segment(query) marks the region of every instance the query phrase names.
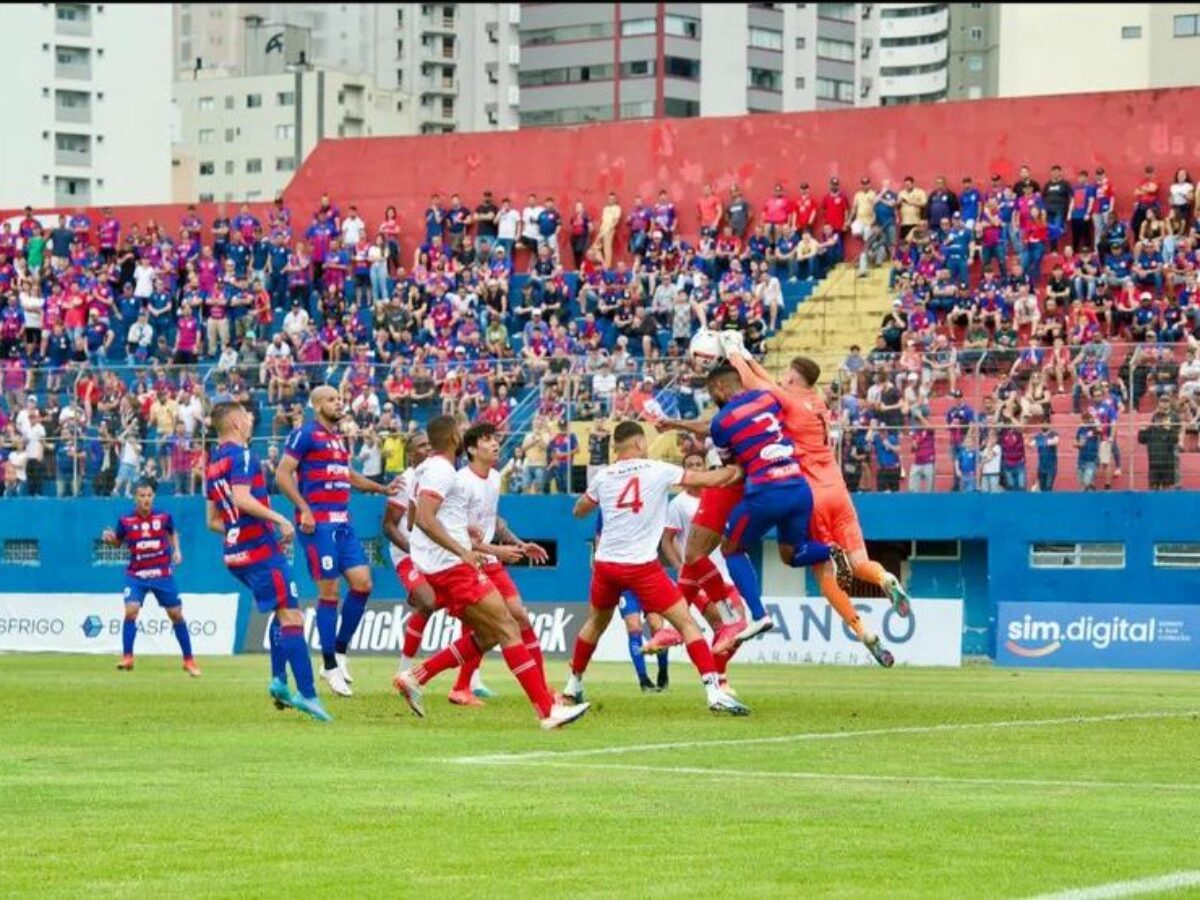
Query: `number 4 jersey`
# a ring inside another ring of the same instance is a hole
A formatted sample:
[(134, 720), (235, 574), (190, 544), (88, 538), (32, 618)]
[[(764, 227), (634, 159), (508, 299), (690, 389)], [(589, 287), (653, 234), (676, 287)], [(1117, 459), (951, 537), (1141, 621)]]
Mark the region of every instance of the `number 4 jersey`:
[(666, 524), (669, 490), (682, 482), (685, 472), (680, 466), (648, 459), (630, 459), (618, 461), (602, 468), (596, 473), (586, 492), (587, 498), (599, 506), (604, 524), (594, 556), (595, 561), (637, 565), (657, 560), (659, 543)]

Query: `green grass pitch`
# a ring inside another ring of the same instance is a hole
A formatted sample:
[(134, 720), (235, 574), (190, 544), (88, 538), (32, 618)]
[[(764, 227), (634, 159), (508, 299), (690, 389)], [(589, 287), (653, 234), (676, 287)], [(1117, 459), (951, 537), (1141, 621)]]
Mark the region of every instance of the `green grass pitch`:
[[(416, 720), (390, 688), (390, 661), (354, 659), (355, 699), (325, 698), (337, 722), (325, 726), (270, 707), (266, 694), (267, 660), (259, 657), (202, 660), (204, 679), (188, 680), (173, 658), (141, 658), (134, 673), (118, 673), (108, 657), (6, 656), (0, 664), (0, 894), (32, 896), (543, 897), (1016, 897), (1200, 868), (1199, 681), (1189, 675), (1003, 671), (977, 665), (958, 670), (732, 667), (733, 681), (754, 712), (748, 719), (717, 718), (706, 711), (693, 671), (675, 664), (669, 693), (640, 695), (627, 665), (597, 665), (586, 681), (592, 713), (563, 733), (543, 733), (504, 667), (489, 659), (486, 678), (503, 695), (478, 711), (446, 705), (447, 677), (430, 686), (427, 720)], [(566, 670), (551, 662), (556, 684)]]

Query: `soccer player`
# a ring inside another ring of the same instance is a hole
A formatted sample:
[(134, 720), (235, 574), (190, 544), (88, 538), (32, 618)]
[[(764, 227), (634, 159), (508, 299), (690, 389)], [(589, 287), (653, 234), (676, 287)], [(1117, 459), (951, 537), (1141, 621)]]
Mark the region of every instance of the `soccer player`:
[[(290, 434), (276, 472), (276, 482), (282, 494), (294, 504), (300, 539), (311, 576), (319, 588), (316, 621), (323, 658), (322, 677), (336, 696), (353, 696), (346, 656), (350, 642), (361, 621), (372, 590), (370, 567), (362, 544), (351, 525), (348, 508), (351, 488), (371, 494), (395, 494), (395, 486), (384, 487), (356, 472), (350, 467), (348, 447), (339, 435), (339, 425), (346, 414), (342, 397), (336, 389), (325, 384), (312, 391), (310, 402), (315, 416)], [(344, 576), (348, 587), (338, 627), (338, 576)]]
[(415, 472), (415, 502), (410, 505), (413, 527), (410, 544), (415, 567), (425, 576), (434, 591), (437, 605), (461, 620), (468, 630), (451, 645), (416, 667), (399, 673), (392, 681), (417, 716), (425, 716), (421, 687), (443, 670), (477, 661), (484, 652), (499, 644), (506, 664), (529, 698), (544, 729), (554, 729), (573, 722), (587, 712), (589, 705), (565, 706), (554, 702), (541, 671), (521, 636), (521, 630), (509, 608), (483, 569), (485, 556), (471, 547), (468, 513), (469, 496), (453, 466), (463, 444), (457, 421), (452, 416), (437, 416), (426, 427), (432, 453)]
[[(853, 576), (877, 586), (885, 592), (897, 613), (904, 617), (910, 614), (910, 600), (899, 580), (867, 555), (865, 542), (856, 512), (828, 437), (828, 410), (815, 389), (820, 373), (819, 365), (805, 357), (795, 357), (788, 369), (782, 386), (775, 383), (766, 371), (742, 349), (736, 338), (722, 338), (730, 363), (740, 374), (744, 384), (769, 392), (783, 407), (783, 426), (797, 447), (800, 463), (813, 492), (814, 506), (812, 529), (818, 539), (836, 544), (835, 562), (841, 561), (842, 574), (836, 575), (825, 563), (814, 569), (822, 593), (876, 660), (887, 668), (893, 664), (892, 654), (883, 647), (878, 637), (866, 629), (846, 592)], [(781, 541), (779, 550), (782, 557), (793, 550)]]
[[(507, 605), (520, 630), (521, 638), (545, 679), (545, 667), (539, 639), (534, 630), (517, 588), (504, 566), (527, 558), (535, 565), (544, 564), (548, 558), (546, 550), (538, 544), (522, 540), (513, 533), (503, 518), (499, 517), (500, 475), (495, 467), (501, 453), (495, 426), (489, 423), (477, 423), (463, 433), (463, 447), (469, 463), (456, 475), (468, 496), (468, 525), (473, 548), (485, 555), (483, 571)], [(463, 665), (450, 697), (452, 703), (469, 706), (483, 705), (472, 689), (472, 680), (478, 673), (479, 660), (472, 666)]]
[(810, 540), (809, 530), (812, 511), (812, 492), (796, 458), (796, 448), (781, 426), (781, 403), (764, 390), (746, 390), (736, 369), (723, 363), (709, 372), (707, 380), (708, 392), (719, 408), (710, 425), (711, 439), (723, 457), (736, 460), (746, 473), (746, 494), (730, 515), (721, 546), (731, 577), (750, 609), (761, 608), (760, 584), (745, 548), (759, 541), (772, 527), (777, 530), (779, 543), (793, 550), (785, 563), (797, 569), (830, 560), (831, 547), (822, 542)]
[[(436, 600), (433, 589), (413, 564), (410, 547), (411, 539), (408, 511), (414, 497), (415, 470), (430, 454), (429, 440), (425, 432), (419, 431), (408, 438), (406, 452), (409, 466), (397, 481), (397, 494), (388, 498), (382, 530), (391, 543), (391, 557), (397, 576), (408, 592), (409, 605), (414, 607), (406, 622), (401, 655), (396, 674), (414, 666), (426, 626), (436, 610)], [(470, 691), (473, 696), (485, 699), (495, 695), (484, 683), (476, 666), (471, 676)]]
[(180, 596), (173, 577), (173, 567), (183, 563), (179, 539), (170, 514), (154, 511), (155, 490), (152, 484), (144, 481), (137, 485), (135, 492), (135, 507), (132, 513), (120, 517), (116, 529), (104, 529), (101, 540), (113, 546), (127, 545), (131, 557), (126, 569), (124, 594), (125, 610), (122, 633), (122, 659), (116, 668), (130, 672), (134, 665), (133, 650), (138, 620), (146, 594), (152, 593), (171, 621), (174, 634), (182, 652), (184, 669), (191, 677), (200, 677), (201, 673), (194, 660), (187, 624), (184, 618)]
[(733, 483), (741, 474), (734, 465), (707, 472), (686, 472), (681, 467), (647, 458), (647, 439), (640, 423), (622, 421), (613, 432), (617, 461), (598, 470), (587, 490), (575, 504), (574, 515), (580, 519), (599, 507), (605, 523), (595, 550), (588, 617), (580, 631), (574, 647), (569, 679), (562, 695), (579, 703), (583, 698), (582, 677), (623, 591), (634, 590), (645, 610), (659, 614), (680, 633), (689, 656), (702, 678), (710, 711), (744, 716), (751, 711), (719, 688), (719, 676), (709, 648), (690, 613), (678, 586), (671, 581), (658, 559), (658, 548), (665, 524), (669, 489), (677, 485), (703, 487)]
[[(333, 721), (317, 698), (311, 662), (303, 633), (303, 615), (298, 606), (298, 591), (292, 572), (272, 525), (278, 528), (284, 545), (294, 537), (294, 528), (285, 516), (271, 509), (261, 462), (248, 446), (253, 430), (253, 418), (239, 402), (216, 403), (210, 417), (219, 442), (206, 469), (207, 524), (211, 530), (224, 534), (224, 562), (232, 574), (248, 587), (260, 612), (274, 614), (268, 628), (272, 678), (268, 691), (278, 707), (293, 707), (321, 721)], [(291, 668), (297, 691), (289, 691), (286, 668)]]
[[(631, 591), (624, 591), (619, 600), (618, 609), (626, 628), (629, 654), (639, 681), (639, 686), (644, 693), (657, 693), (669, 688), (669, 671), (668, 648), (683, 642), (678, 632), (666, 625), (661, 615), (654, 613), (644, 613), (636, 594)], [(656, 680), (650, 680), (646, 666), (645, 656), (656, 654), (657, 667)], [(652, 636), (651, 643), (645, 642), (644, 627), (649, 624)], [(657, 645), (651, 646), (655, 639), (659, 639)]]
[[(739, 596), (733, 587), (723, 556), (715, 549), (710, 557), (722, 576), (729, 599), (717, 602), (710, 599), (704, 591), (696, 592), (689, 600), (704, 617), (713, 630), (713, 654), (723, 691), (734, 695), (728, 684), (726, 669), (739, 644), (729, 639), (744, 630), (746, 623)], [(700, 502), (701, 491), (694, 487), (687, 487), (673, 498), (668, 505), (667, 520), (661, 543), (662, 554), (669, 564), (677, 569), (681, 567), (686, 546)], [(693, 452), (683, 459), (683, 468), (689, 471), (702, 471), (705, 467), (705, 456)]]

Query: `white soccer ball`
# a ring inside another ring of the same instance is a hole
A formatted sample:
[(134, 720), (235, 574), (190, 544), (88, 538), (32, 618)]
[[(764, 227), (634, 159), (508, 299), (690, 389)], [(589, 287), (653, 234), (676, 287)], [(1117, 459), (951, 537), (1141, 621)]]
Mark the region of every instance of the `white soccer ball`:
[(724, 353), (720, 339), (717, 333), (709, 329), (701, 329), (692, 337), (689, 347), (689, 354), (692, 360), (702, 367), (707, 367), (712, 365), (724, 358)]

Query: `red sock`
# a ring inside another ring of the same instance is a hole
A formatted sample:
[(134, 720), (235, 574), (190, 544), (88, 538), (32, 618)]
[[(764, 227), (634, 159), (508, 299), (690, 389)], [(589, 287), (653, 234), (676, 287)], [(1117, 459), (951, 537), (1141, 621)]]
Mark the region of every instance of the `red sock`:
[(541, 719), (550, 714), (553, 700), (547, 688), (544, 676), (526, 647), (522, 643), (502, 648), (505, 662), (524, 690)]
[(718, 674), (722, 675), (726, 674), (727, 667), (732, 655), (731, 653), (716, 653), (712, 654), (715, 667)]
[(529, 653), (536, 663), (539, 670), (542, 674), (543, 679), (545, 679), (545, 670), (544, 659), (541, 648), (539, 639), (531, 627), (521, 629), (521, 639)]
[(473, 677), (481, 665), (482, 659), (482, 654), (473, 660), (467, 660), (460, 666), (453, 690), (457, 692), (470, 692)]
[(716, 673), (716, 665), (709, 646), (701, 637), (685, 645), (690, 659), (702, 677)]
[(686, 564), (680, 568), (678, 581), (678, 585), (682, 594), (689, 605), (698, 606), (699, 602), (700, 592), (699, 588), (695, 582), (691, 577), (685, 577), (684, 573), (692, 571)]
[(413, 670), (413, 674), (422, 686), (442, 671), (458, 666), (466, 666), (470, 661), (477, 665), (482, 654), (469, 633), (463, 635), (449, 646), (435, 654)]
[(725, 600), (729, 595), (730, 589), (725, 583), (722, 575), (710, 558), (705, 557), (692, 563), (684, 565), (680, 572), (681, 579), (686, 578), (694, 582), (696, 589), (704, 591), (711, 602), (719, 602)]
[(573, 652), (571, 668), (572, 673), (578, 676), (582, 676), (585, 671), (596, 648), (596, 644), (590, 643), (586, 641), (581, 637), (577, 637)]
[(428, 621), (428, 617), (420, 611), (414, 611), (409, 617), (406, 623), (402, 650), (403, 656), (409, 659), (415, 658), (420, 648), (424, 630)]

